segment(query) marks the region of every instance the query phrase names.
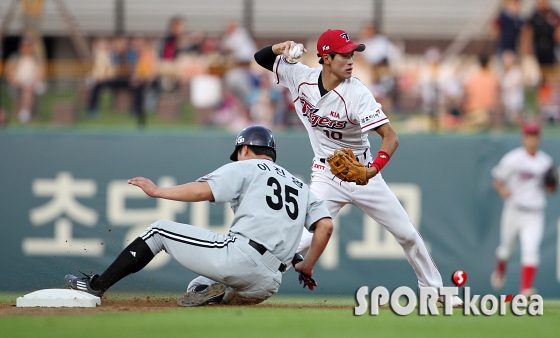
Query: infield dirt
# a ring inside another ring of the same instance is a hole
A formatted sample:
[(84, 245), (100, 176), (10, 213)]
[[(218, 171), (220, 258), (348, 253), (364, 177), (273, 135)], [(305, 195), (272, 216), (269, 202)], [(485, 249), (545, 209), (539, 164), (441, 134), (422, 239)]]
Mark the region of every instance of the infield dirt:
[[(75, 307), (71, 308), (65, 307), (51, 308), (37, 307), (29, 308), (16, 306), (16, 301), (5, 303), (0, 303), (0, 316), (29, 315), (56, 315), (104, 313), (111, 312), (139, 312), (162, 311), (180, 308), (177, 304), (175, 297), (156, 297), (150, 296), (129, 298), (129, 296), (110, 296), (102, 299), (101, 305), (94, 308), (79, 308)], [(250, 307), (297, 309), (307, 308), (316, 309), (347, 309), (351, 310), (354, 307), (350, 305), (330, 304), (326, 301), (314, 301), (308, 304), (288, 302), (265, 302), (261, 304), (249, 306)], [(230, 307), (225, 305), (210, 305), (213, 307)]]

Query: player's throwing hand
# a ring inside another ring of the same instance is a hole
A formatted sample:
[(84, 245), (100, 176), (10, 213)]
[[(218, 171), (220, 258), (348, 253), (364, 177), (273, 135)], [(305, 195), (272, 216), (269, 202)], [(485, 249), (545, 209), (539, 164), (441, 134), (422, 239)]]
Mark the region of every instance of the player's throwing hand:
[[(275, 52), (279, 55), (284, 55), (286, 58), (291, 59), (298, 59), (302, 56), (303, 52), (307, 52), (303, 44), (288, 40), (275, 46), (277, 49)], [(292, 54), (289, 53), (292, 52)]]

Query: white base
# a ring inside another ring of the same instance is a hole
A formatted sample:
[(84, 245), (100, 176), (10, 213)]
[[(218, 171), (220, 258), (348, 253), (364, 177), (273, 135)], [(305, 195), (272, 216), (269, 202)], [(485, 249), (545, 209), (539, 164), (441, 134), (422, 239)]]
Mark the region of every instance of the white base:
[(67, 289), (42, 289), (17, 298), (17, 307), (96, 307), (96, 305), (101, 305), (101, 299), (98, 297), (82, 291)]

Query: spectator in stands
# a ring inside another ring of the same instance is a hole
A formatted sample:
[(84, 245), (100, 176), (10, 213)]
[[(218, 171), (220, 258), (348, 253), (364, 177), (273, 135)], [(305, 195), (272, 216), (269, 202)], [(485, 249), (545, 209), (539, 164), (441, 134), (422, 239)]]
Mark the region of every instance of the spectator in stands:
[(88, 83), (92, 85), (92, 86), (96, 83), (106, 81), (114, 77), (114, 72), (115, 70), (112, 64), (111, 57), (111, 47), (109, 39), (102, 37), (98, 37), (94, 39), (92, 48), (93, 64), (91, 73), (88, 79)]
[(138, 58), (131, 76), (130, 83), (131, 89), (134, 94), (133, 97), (133, 109), (138, 119), (139, 126), (144, 126), (146, 122), (145, 101), (147, 91), (156, 78), (158, 61), (154, 45), (154, 41), (141, 35), (137, 35), (132, 42), (134, 49), (138, 54)]
[(400, 50), (384, 35), (379, 33), (375, 24), (371, 22), (365, 22), (362, 27), (359, 42), (365, 45), (366, 49), (360, 55), (370, 64), (374, 67), (381, 66), (387, 64), (393, 68), (400, 58)]
[(542, 85), (538, 88), (537, 95), (537, 103), (540, 117), (551, 125), (560, 120), (560, 80), (556, 78), (550, 77), (543, 81)]
[(179, 82), (179, 72), (178, 65), (176, 61), (181, 51), (181, 47), (185, 42), (187, 38), (185, 35), (186, 29), (186, 21), (183, 17), (175, 16), (170, 19), (165, 37), (159, 54), (161, 61), (160, 70), (159, 89), (168, 92), (170, 92), (178, 88)]
[(432, 123), (432, 127), (440, 127), (437, 121), (443, 102), (443, 93), (444, 85), (441, 68), (442, 66), (442, 54), (439, 48), (435, 47), (429, 47), (424, 54), (425, 65), (421, 67), (418, 78), (418, 84), (421, 95), (423, 106), (423, 110), (428, 113), (431, 118)]
[(367, 22), (362, 25), (359, 42), (367, 46), (363, 53), (356, 53), (356, 65), (360, 64), (362, 60), (370, 67), (370, 73), (368, 77), (371, 79), (371, 86), (368, 86), (374, 95), (377, 101), (381, 103), (384, 108), (384, 112), (390, 113), (393, 105), (392, 103), (395, 98), (396, 90), (396, 81), (394, 73), (394, 69), (400, 58), (400, 50), (384, 35), (379, 33), (375, 24), (371, 22)]
[(178, 57), (178, 66), (181, 79), (184, 83), (190, 82), (192, 78), (199, 75), (210, 74), (222, 76), (224, 71), (224, 58), (221, 49), (221, 42), (219, 34), (207, 34), (199, 36), (197, 32), (195, 40), (192, 35), (189, 39), (190, 43), (196, 40), (196, 48), (192, 47), (186, 51), (182, 51)]
[(444, 63), (442, 54), (439, 48), (435, 47), (429, 47), (424, 54), (424, 62), (419, 71), (416, 85), (421, 97), (424, 111), (431, 117), (432, 129), (438, 129), (441, 127), (448, 129), (453, 129), (458, 126), (461, 113), (460, 107), (463, 95), (462, 84), (457, 73), (456, 67)]
[(465, 115), (463, 123), (463, 128), (468, 131), (480, 131), (490, 128), (492, 124), (497, 125), (497, 120), (496, 115), (498, 111), (500, 86), (498, 78), (489, 67), (489, 58), (485, 55), (480, 55), (478, 59), (480, 68), (465, 82), (464, 89), (464, 107)]
[(224, 74), (226, 66), (226, 59), (222, 51), (221, 40), (221, 36), (217, 34), (210, 33), (206, 35), (199, 48), (200, 54), (205, 61), (209, 73), (221, 76)]
[(491, 35), (495, 40), (498, 53), (501, 54), (505, 51), (511, 51), (517, 54), (519, 45), (519, 38), (524, 22), (520, 15), (521, 4), (521, 0), (505, 0), (499, 13), (492, 24), (491, 29)]
[(281, 115), (286, 113), (282, 110), (286, 109), (281, 87), (271, 85), (274, 83), (272, 73), (268, 72), (259, 75), (258, 80), (258, 86), (255, 86), (248, 99), (249, 109), (251, 118), (254, 123), (265, 126), (270, 129), (274, 129), (274, 123), (281, 121)]
[(175, 16), (170, 19), (166, 36), (164, 40), (160, 55), (163, 62), (164, 61), (170, 61), (175, 60), (179, 52), (180, 46), (180, 42), (185, 33), (186, 28), (186, 24), (185, 19), (179, 16)]
[(225, 90), (231, 93), (239, 102), (239, 106), (243, 111), (237, 112), (245, 118), (250, 118), (249, 113), (247, 108), (249, 96), (258, 82), (256, 78), (251, 71), (250, 65), (253, 60), (253, 55), (257, 50), (255, 41), (247, 29), (234, 20), (229, 20), (225, 26), (225, 32), (222, 41), (222, 49), (226, 53), (233, 64), (224, 74), (224, 82)]
[(232, 55), (237, 63), (243, 65), (250, 64), (253, 60), (253, 56), (257, 49), (256, 44), (249, 31), (235, 20), (231, 20), (226, 23), (222, 44), (224, 50)]
[(129, 39), (124, 36), (116, 36), (112, 42), (111, 62), (112, 72), (111, 70), (112, 77), (95, 83), (91, 91), (88, 107), (88, 116), (96, 116), (98, 113), (98, 106), (100, 94), (104, 88), (109, 88), (114, 91), (122, 89), (129, 90), (132, 95), (133, 109), (134, 113), (137, 117), (139, 126), (144, 126), (145, 122), (145, 114), (142, 108), (143, 106), (138, 103), (143, 101), (144, 93), (144, 88), (140, 86), (133, 86), (131, 82), (133, 75), (137, 69), (138, 57), (139, 52), (129, 43)]
[(229, 119), (228, 113), (234, 110), (223, 109), (221, 118), (217, 118), (216, 110), (224, 103), (223, 96), (223, 91), (222, 76), (225, 70), (224, 57), (221, 50), (221, 36), (217, 34), (206, 34), (198, 45), (198, 52), (193, 52), (185, 53), (181, 58), (181, 71), (183, 82), (188, 83), (190, 103), (193, 109), (194, 117), (195, 122), (199, 125), (207, 125), (218, 124), (227, 125), (234, 120), (233, 116)]
[(510, 126), (521, 126), (523, 121), (522, 116), (525, 99), (525, 89), (522, 71), (518, 61), (518, 57), (513, 50), (504, 50), (501, 56), (503, 69), (500, 77), (501, 89), (501, 102), (503, 106), (505, 123)]
[(528, 20), (524, 28), (523, 35), (524, 45), (527, 53), (535, 55), (540, 66), (543, 79), (553, 76), (555, 66), (557, 63), (555, 52), (555, 48), (560, 40), (560, 17), (556, 11), (550, 7), (548, 0), (536, 0), (536, 6), (535, 10)]
[(16, 109), (19, 122), (23, 124), (29, 122), (33, 114), (37, 96), (45, 92), (44, 75), (45, 70), (43, 61), (34, 54), (34, 43), (31, 38), (25, 36), (20, 40), (18, 53), (10, 57), (7, 63), (6, 69), (7, 79), (9, 84), (15, 93), (16, 99)]

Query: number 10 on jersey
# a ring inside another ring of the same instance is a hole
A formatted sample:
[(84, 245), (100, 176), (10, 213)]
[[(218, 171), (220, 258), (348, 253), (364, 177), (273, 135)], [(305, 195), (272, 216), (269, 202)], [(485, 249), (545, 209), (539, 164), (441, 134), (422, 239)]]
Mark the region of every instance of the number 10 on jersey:
[(330, 138), (336, 140), (341, 140), (342, 138), (342, 133), (340, 132), (335, 131), (323, 130), (328, 138)]

